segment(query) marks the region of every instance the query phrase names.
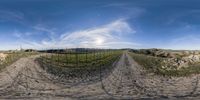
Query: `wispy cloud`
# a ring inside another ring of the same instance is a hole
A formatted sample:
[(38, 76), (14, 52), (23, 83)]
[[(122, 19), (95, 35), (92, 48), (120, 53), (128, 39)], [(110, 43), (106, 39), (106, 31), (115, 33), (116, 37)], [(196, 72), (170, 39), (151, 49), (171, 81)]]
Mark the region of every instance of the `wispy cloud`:
[(147, 9), (143, 7), (135, 6), (129, 2), (116, 2), (114, 3), (104, 4), (99, 7), (102, 7), (104, 9), (117, 9), (115, 10), (120, 11), (121, 16), (123, 16), (123, 18), (129, 19), (133, 19), (137, 18), (146, 13)]
[[(178, 11), (172, 14), (167, 15), (169, 16), (165, 16), (163, 17), (167, 18), (166, 23), (168, 25), (172, 25), (176, 24), (183, 25), (188, 24), (188, 22), (192, 21), (190, 20), (196, 17), (197, 18), (199, 18), (200, 10), (198, 9), (187, 9), (189, 10), (184, 10)], [(189, 19), (187, 18), (190, 17)], [(183, 20), (184, 19), (186, 20)]]
[(56, 34), (55, 33), (55, 32), (51, 30), (46, 28), (43, 26), (39, 24), (35, 26), (33, 26), (33, 29), (40, 31), (43, 31), (48, 33), (52, 35)]
[(16, 30), (14, 30), (13, 35), (13, 36), (18, 38), (22, 38), (22, 34)]
[(9, 20), (16, 21), (20, 22), (19, 21), (24, 19), (24, 14), (22, 12), (16, 11), (2, 10), (0, 10), (0, 16), (1, 14), (0, 19), (0, 21), (8, 21)]
[(121, 7), (130, 6), (130, 3), (112, 3), (104, 5), (101, 7)]
[(173, 39), (170, 43), (165, 45), (166, 46), (162, 48), (165, 48), (171, 49), (184, 50), (199, 50), (200, 48), (200, 44), (199, 46), (200, 42), (200, 35), (194, 35), (190, 34), (192, 35), (188, 35), (180, 37)]
[(37, 33), (33, 32), (21, 32), (16, 29), (12, 32), (12, 33), (14, 37), (18, 38), (19, 39), (25, 38), (33, 35)]
[[(105, 25), (100, 26), (87, 29), (83, 30), (78, 30), (76, 31), (63, 33), (59, 38), (55, 38), (50, 40), (43, 40), (40, 42), (39, 42), (25, 41), (27, 42), (23, 45), (31, 45), (33, 49), (34, 48), (40, 49), (43, 48), (71, 48), (76, 47), (95, 48), (122, 48), (139, 46), (140, 44), (127, 41), (124, 37), (125, 36), (128, 34), (133, 34), (137, 32), (132, 28), (130, 26), (124, 19), (119, 19)], [(44, 31), (50, 31), (42, 28), (38, 28)]]
[(60, 43), (64, 45), (65, 43), (69, 43), (75, 45), (73, 46), (82, 47), (112, 47), (111, 43), (114, 44), (116, 44), (114, 43), (121, 45), (119, 44), (125, 41), (122, 41), (124, 35), (128, 33), (135, 33), (136, 31), (132, 29), (126, 21), (122, 19), (120, 19), (105, 25), (89, 29), (77, 31), (71, 33), (67, 33), (63, 34), (60, 38), (61, 42)]

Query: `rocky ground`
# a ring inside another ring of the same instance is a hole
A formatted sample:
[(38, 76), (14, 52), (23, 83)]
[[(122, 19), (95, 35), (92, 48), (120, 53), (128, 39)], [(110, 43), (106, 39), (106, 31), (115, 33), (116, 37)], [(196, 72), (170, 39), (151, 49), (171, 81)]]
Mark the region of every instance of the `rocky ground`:
[(1, 53), (0, 54), (0, 65), (2, 61), (3, 62), (7, 56), (7, 54)]
[(180, 51), (172, 50), (156, 49), (142, 49), (134, 50), (135, 49), (131, 50), (130, 51), (137, 54), (148, 55), (146, 56), (156, 57), (162, 59), (163, 59), (162, 65), (163, 64), (161, 67), (164, 69), (169, 70), (181, 70), (179, 69), (190, 67), (188, 66), (196, 64), (200, 62), (200, 51), (195, 51), (189, 50), (191, 51), (184, 50)]
[[(114, 63), (115, 68), (111, 71), (107, 77), (102, 77), (99, 73), (99, 81), (91, 82), (88, 84), (84, 83), (74, 84), (69, 84), (56, 77), (45, 72), (35, 60), (39, 56), (37, 55), (26, 58), (22, 58), (10, 66), (6, 67), (0, 74), (0, 99), (46, 99), (50, 100), (59, 99), (69, 100), (84, 99), (89, 99), (93, 100), (100, 99), (160, 99), (181, 99), (179, 100), (186, 99), (200, 99), (200, 90), (199, 75), (192, 75), (188, 77), (164, 77), (155, 75), (151, 73), (148, 73), (131, 58), (127, 52), (124, 52), (119, 61), (115, 65)], [(103, 75), (103, 71), (101, 74)]]

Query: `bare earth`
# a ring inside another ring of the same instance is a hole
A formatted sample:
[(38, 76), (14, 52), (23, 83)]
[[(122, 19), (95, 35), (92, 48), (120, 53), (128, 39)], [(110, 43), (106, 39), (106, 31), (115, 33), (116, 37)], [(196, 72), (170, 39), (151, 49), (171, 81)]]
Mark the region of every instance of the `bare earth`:
[(200, 90), (199, 75), (193, 75), (189, 77), (163, 77), (152, 74), (147, 72), (140, 66), (129, 56), (127, 52), (124, 52), (119, 61), (115, 64), (115, 68), (113, 69), (107, 77), (103, 77), (100, 81), (88, 84), (80, 84), (74, 85), (62, 82), (56, 77), (45, 72), (39, 65), (35, 60), (38, 56), (33, 56), (26, 58), (22, 58), (10, 66), (6, 67), (0, 74), (0, 99), (45, 99), (49, 100), (60, 99), (68, 100), (87, 99), (95, 100), (98, 99), (154, 99), (152, 100), (159, 99), (181, 99), (179, 100), (187, 99), (185, 100), (192, 99), (200, 99)]

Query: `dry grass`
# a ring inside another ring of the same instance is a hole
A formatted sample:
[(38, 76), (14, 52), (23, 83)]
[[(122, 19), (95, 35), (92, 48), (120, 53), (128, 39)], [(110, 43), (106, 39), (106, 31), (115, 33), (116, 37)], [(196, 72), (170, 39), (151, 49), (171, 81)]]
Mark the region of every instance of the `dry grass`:
[[(200, 72), (200, 63), (191, 64), (187, 67), (184, 68), (184, 67), (178, 70), (169, 64), (163, 63), (164, 60), (168, 58), (155, 57), (141, 54), (130, 53), (130, 54), (136, 62), (142, 66), (146, 69), (148, 70), (146, 71), (152, 72), (159, 75), (168, 76), (187, 76), (193, 74), (199, 74)], [(169, 69), (167, 70), (161, 67), (164, 66), (169, 66), (167, 67), (171, 69), (169, 71)]]
[(122, 51), (114, 51), (110, 52), (99, 52), (84, 54), (80, 53), (66, 54), (49, 54), (45, 56), (43, 56), (37, 59), (37, 61), (42, 65), (40, 66), (48, 72), (57, 76), (65, 76), (63, 77), (72, 76), (79, 76), (81, 73), (83, 77), (83, 75), (88, 73), (93, 74), (99, 74), (99, 69), (110, 68), (114, 62), (118, 60), (120, 57), (122, 53)]
[(1, 61), (0, 66), (0, 71), (7, 66), (8, 66), (15, 62), (21, 58), (23, 57), (27, 57), (32, 55), (39, 54), (36, 52), (16, 52), (14, 53), (5, 53), (6, 56), (5, 56), (4, 60)]

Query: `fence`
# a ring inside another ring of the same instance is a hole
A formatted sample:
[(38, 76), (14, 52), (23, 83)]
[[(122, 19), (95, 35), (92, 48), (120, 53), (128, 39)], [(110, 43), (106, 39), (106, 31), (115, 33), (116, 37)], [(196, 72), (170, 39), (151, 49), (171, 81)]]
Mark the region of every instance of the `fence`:
[(49, 73), (50, 73), (56, 76), (56, 81), (60, 81), (65, 84), (67, 83), (68, 84), (75, 85), (84, 83), (85, 84), (97, 82), (103, 77), (107, 76), (109, 72), (113, 68), (112, 64), (119, 59), (122, 53), (120, 50), (102, 49), (72, 49), (62, 50), (56, 49), (58, 50), (49, 50), (41, 51), (45, 54), (42, 54), (40, 58), (36, 60), (41, 64), (41, 67)]

